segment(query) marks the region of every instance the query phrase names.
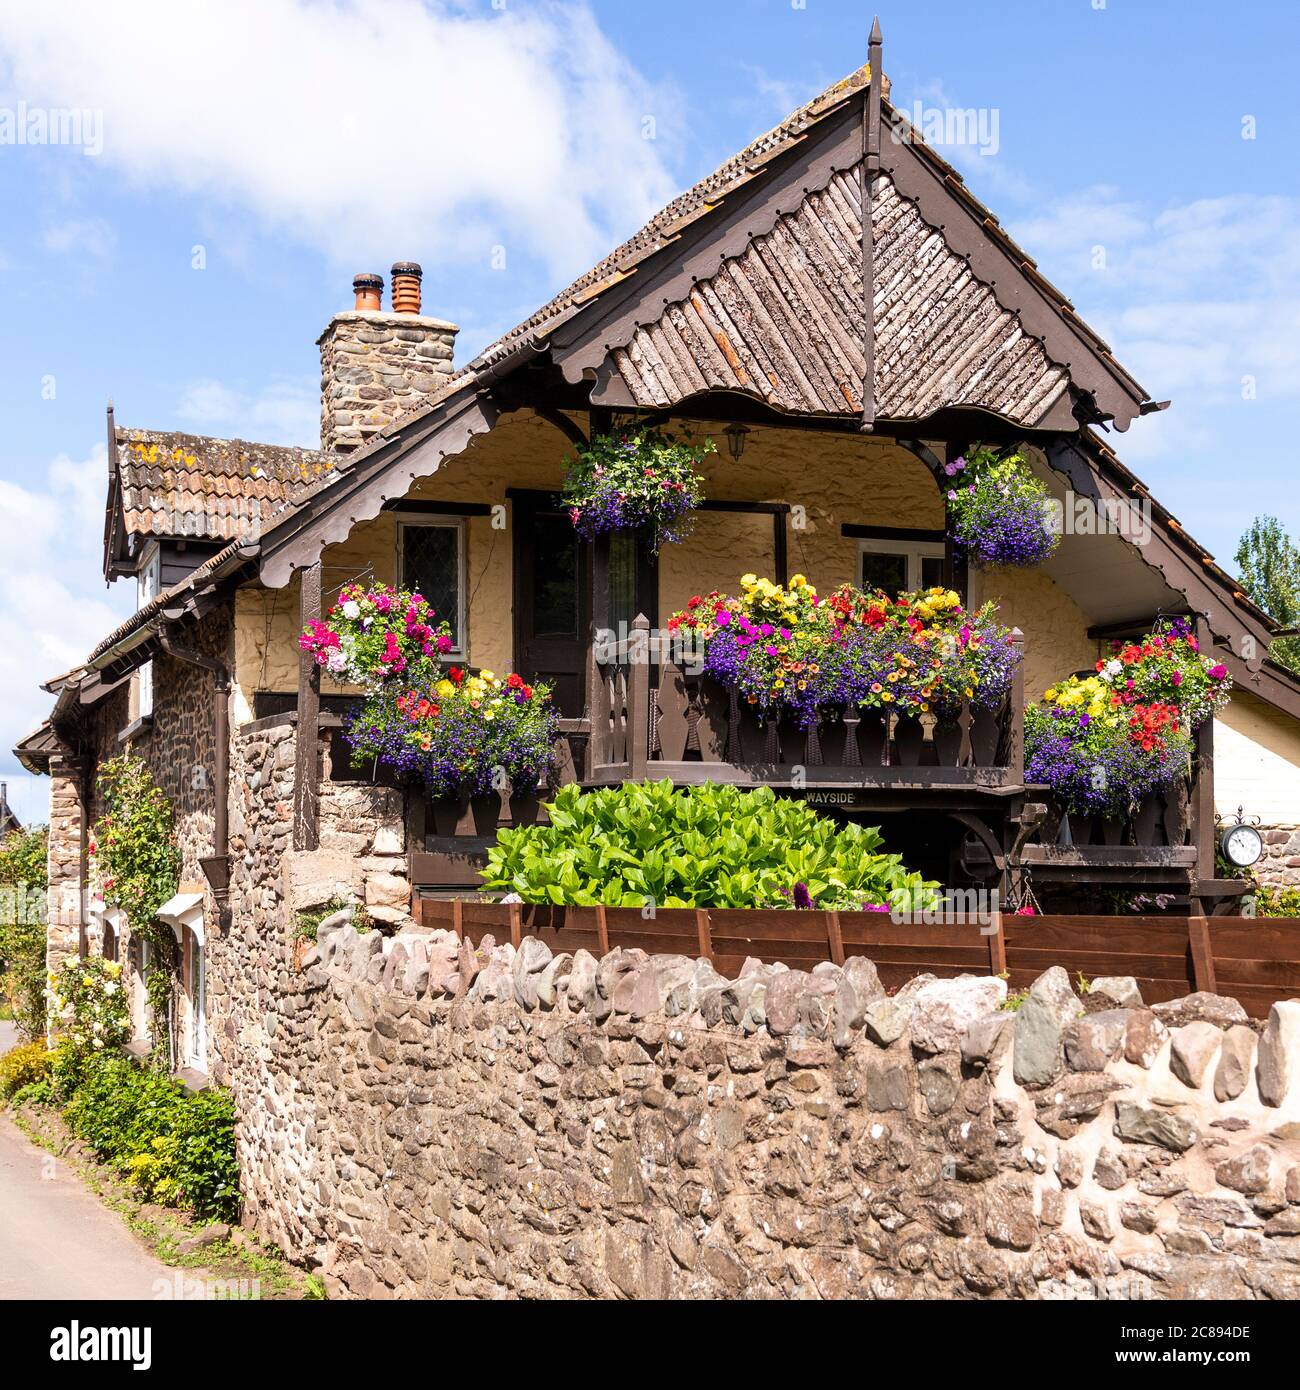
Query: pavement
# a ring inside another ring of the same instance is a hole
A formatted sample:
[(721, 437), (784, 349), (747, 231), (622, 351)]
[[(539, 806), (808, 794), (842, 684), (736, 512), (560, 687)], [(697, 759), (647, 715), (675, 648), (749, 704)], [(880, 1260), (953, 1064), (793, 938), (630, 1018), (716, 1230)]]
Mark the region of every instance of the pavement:
[[(156, 1280), (172, 1289), (177, 1272), (163, 1265), (130, 1231), (118, 1215), (101, 1205), (63, 1161), (29, 1141), (6, 1112), (0, 1112), (0, 1300), (50, 1299), (59, 1300), (151, 1299), (158, 1296)], [(4, 1033), (0, 1031), (0, 1052), (6, 1046)]]
[(9, 1021), (0, 1020), (0, 1055), (17, 1045), (19, 1039), (17, 1025)]

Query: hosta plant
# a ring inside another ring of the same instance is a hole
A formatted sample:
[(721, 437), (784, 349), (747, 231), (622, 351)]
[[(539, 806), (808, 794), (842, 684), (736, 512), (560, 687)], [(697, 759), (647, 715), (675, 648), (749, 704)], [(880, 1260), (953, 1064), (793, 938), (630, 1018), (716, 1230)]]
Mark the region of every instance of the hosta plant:
[(698, 471), (705, 457), (717, 451), (712, 441), (677, 441), (653, 429), (598, 435), (569, 462), (562, 496), (577, 532), (586, 539), (615, 532), (640, 531), (656, 551), (662, 542), (679, 542), (689, 534), (693, 512), (703, 498), (703, 478)]
[(879, 852), (883, 843), (878, 829), (834, 822), (796, 800), (776, 797), (770, 788), (747, 790), (718, 783), (678, 791), (666, 780), (654, 783), (632, 783), (585, 793), (573, 785), (563, 788), (549, 808), (551, 823), (501, 831), (484, 874), (488, 890), (516, 894), (524, 903), (581, 906), (760, 908), (881, 908), (903, 900), (912, 906), (936, 887), (909, 870), (898, 855)]
[(416, 681), (434, 676), (441, 658), (452, 646), (448, 622), (441, 621), (422, 595), (377, 584), (368, 587), (356, 584), (344, 587), (323, 619), (313, 621), (300, 635), (299, 646), (336, 679), (372, 690), (392, 679)]
[(1059, 528), (1053, 527), (1049, 514), (1050, 497), (1046, 486), (1035, 476), (1020, 453), (981, 446), (945, 465), (949, 527), (954, 540), (977, 567), (1007, 566), (1032, 567), (1043, 563), (1055, 550), (1060, 540)]

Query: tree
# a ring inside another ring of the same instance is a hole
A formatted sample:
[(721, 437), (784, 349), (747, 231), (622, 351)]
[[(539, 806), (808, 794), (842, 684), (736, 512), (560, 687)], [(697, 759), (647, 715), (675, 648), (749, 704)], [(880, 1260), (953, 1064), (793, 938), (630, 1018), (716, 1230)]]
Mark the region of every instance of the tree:
[(12, 1008), (14, 1019), (23, 1035), (33, 1040), (44, 1036), (46, 1020), (46, 916), (44, 896), (47, 884), (47, 838), (45, 829), (16, 829), (0, 842), (0, 1001)]
[[(1256, 518), (1239, 543), (1235, 558), (1243, 589), (1252, 600), (1276, 621), (1286, 628), (1300, 627), (1300, 550), (1275, 516), (1262, 516)], [(1300, 675), (1300, 638), (1281, 638), (1272, 643), (1269, 654), (1272, 659)]]

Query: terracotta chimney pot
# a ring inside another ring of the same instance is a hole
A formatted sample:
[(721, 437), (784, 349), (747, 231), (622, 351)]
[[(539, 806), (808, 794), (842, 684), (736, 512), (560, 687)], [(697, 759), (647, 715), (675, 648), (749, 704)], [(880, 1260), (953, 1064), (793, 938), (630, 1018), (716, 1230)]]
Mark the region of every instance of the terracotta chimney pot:
[(382, 297), (384, 281), (382, 276), (374, 273), (363, 273), (354, 277), (353, 287), (355, 295), (355, 309), (359, 311), (380, 311), (382, 307)]
[(397, 262), (391, 267), (393, 313), (419, 315), (421, 311), (421, 290), (422, 268), (417, 262)]

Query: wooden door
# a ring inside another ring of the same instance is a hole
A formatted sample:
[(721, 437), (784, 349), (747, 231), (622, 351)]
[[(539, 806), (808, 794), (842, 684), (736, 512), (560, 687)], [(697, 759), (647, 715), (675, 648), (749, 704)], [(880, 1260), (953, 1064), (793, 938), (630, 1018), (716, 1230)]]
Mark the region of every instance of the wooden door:
[(513, 492), (514, 638), (515, 669), (530, 682), (547, 682), (553, 686), (555, 703), (564, 717), (577, 718), (584, 714), (586, 661), (591, 617), (591, 546), (579, 539), (567, 513), (550, 494)]

